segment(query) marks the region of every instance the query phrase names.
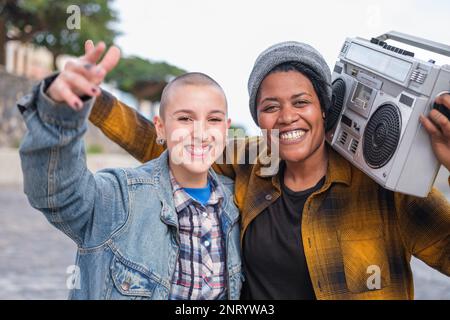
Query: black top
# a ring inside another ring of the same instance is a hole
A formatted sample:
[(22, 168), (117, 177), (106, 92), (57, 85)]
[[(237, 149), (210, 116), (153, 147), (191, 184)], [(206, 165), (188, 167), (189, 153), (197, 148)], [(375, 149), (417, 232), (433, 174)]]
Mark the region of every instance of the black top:
[(278, 299), (314, 300), (315, 296), (305, 258), (301, 233), (301, 224), (303, 208), (308, 197), (323, 186), (325, 177), (320, 180), (313, 188), (299, 192), (295, 192), (287, 188), (284, 184), (284, 173), (283, 166), (280, 167), (281, 196), (253, 220), (246, 230), (243, 241), (243, 261), (246, 278), (241, 295), (241, 299), (261, 299), (265, 300)]

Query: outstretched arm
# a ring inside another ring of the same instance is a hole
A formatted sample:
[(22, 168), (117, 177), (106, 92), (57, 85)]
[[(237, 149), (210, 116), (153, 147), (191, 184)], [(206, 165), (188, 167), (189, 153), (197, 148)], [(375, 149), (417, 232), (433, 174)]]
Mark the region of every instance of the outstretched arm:
[[(73, 90), (88, 95), (95, 96), (91, 84), (84, 82), (73, 83), (67, 79), (75, 80), (73, 66), (69, 65), (60, 75), (51, 77), (34, 88), (32, 95), (25, 97), (18, 103), (28, 129), (21, 145), (20, 152), (24, 177), (24, 189), (31, 205), (42, 212), (50, 222), (69, 236), (80, 246), (87, 247), (96, 246), (106, 241), (110, 233), (125, 222), (127, 211), (127, 194), (125, 174), (120, 170), (102, 172), (94, 175), (87, 168), (82, 137), (87, 127), (87, 119), (93, 100), (87, 100), (82, 104), (77, 95), (72, 95)], [(61, 100), (59, 103), (54, 100)]]
[(86, 120), (92, 102), (86, 102), (79, 113), (64, 105), (55, 103), (44, 94), (44, 83), (41, 83), (31, 98), (21, 102), (20, 107), (23, 111), (23, 115), (28, 130), (19, 149), (24, 179), (24, 190), (31, 205), (43, 213), (49, 222), (66, 234), (81, 247), (94, 247), (106, 241), (112, 232), (126, 221), (127, 205), (126, 179), (120, 176), (120, 171), (99, 173), (94, 175), (88, 170), (86, 163), (84, 145), (82, 138), (87, 126)]
[(164, 147), (156, 143), (156, 131), (153, 123), (145, 118), (135, 110), (117, 99), (106, 91), (102, 91), (102, 93), (97, 99), (90, 115), (89, 120), (96, 126), (110, 139), (119, 145), (139, 161), (146, 162), (158, 157), (164, 151)]

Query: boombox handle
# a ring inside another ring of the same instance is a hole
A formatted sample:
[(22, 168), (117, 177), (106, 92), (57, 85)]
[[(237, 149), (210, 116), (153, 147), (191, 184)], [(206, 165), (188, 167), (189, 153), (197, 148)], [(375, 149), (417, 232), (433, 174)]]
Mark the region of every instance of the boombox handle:
[(378, 37), (376, 39), (383, 41), (390, 39), (410, 45), (439, 54), (444, 55), (450, 58), (450, 46), (446, 45), (436, 42), (417, 37), (405, 34), (395, 31), (391, 31)]

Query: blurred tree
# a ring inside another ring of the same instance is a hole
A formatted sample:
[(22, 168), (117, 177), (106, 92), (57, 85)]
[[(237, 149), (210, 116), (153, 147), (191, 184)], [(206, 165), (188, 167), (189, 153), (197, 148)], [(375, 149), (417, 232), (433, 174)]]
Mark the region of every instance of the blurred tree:
[(17, 40), (23, 42), (28, 42), (47, 47), (52, 53), (54, 57), (54, 67), (57, 56), (63, 53), (78, 56), (84, 54), (84, 43), (88, 38), (96, 42), (101, 40), (110, 45), (119, 32), (114, 29), (114, 23), (118, 21), (117, 14), (110, 6), (112, 0), (77, 0), (75, 4), (79, 10), (79, 28), (73, 29), (73, 12), (67, 9), (74, 4), (73, 0), (35, 0), (31, 1), (17, 0), (0, 0), (0, 64), (5, 64), (5, 45), (7, 40)]
[[(53, 53), (55, 69), (56, 58), (62, 53), (77, 56), (84, 54), (84, 43), (87, 39), (91, 39), (95, 42), (102, 40), (108, 45), (112, 44), (115, 37), (120, 34), (114, 28), (119, 16), (111, 7), (112, 0), (35, 0), (31, 1), (19, 0), (0, 0), (0, 64), (5, 64), (5, 41), (16, 40), (26, 43), (33, 43), (47, 48)], [(109, 74), (106, 80), (115, 82), (118, 88), (132, 94), (141, 102), (142, 100), (159, 101), (163, 88), (171, 78), (186, 72), (176, 67), (163, 62), (153, 62), (137, 57), (121, 58), (118, 66)], [(73, 10), (73, 4), (79, 12), (79, 29), (71, 27), (77, 25), (76, 14)]]
[(240, 125), (231, 125), (229, 131), (229, 137), (232, 138), (245, 138), (247, 135), (245, 127)]
[(140, 101), (142, 100), (159, 101), (164, 86), (173, 78), (186, 72), (186, 71), (163, 62), (154, 62), (135, 56), (122, 58), (119, 63), (108, 75), (106, 79), (107, 81), (114, 82), (119, 89), (131, 93)]

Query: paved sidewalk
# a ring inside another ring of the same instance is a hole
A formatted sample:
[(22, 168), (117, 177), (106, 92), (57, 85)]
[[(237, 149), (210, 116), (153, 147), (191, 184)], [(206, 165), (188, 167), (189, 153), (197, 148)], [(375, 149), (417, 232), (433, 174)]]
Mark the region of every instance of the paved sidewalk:
[[(75, 263), (76, 245), (60, 231), (50, 225), (42, 214), (30, 206), (26, 197), (23, 193), (22, 183), (23, 179), (18, 152), (16, 149), (0, 149), (0, 289), (0, 299), (66, 299), (68, 294), (66, 283), (68, 277), (67, 268)], [(128, 155), (114, 154), (99, 154), (97, 155), (88, 155), (88, 167), (94, 172), (104, 168), (113, 167), (131, 167), (138, 166), (138, 162)]]

